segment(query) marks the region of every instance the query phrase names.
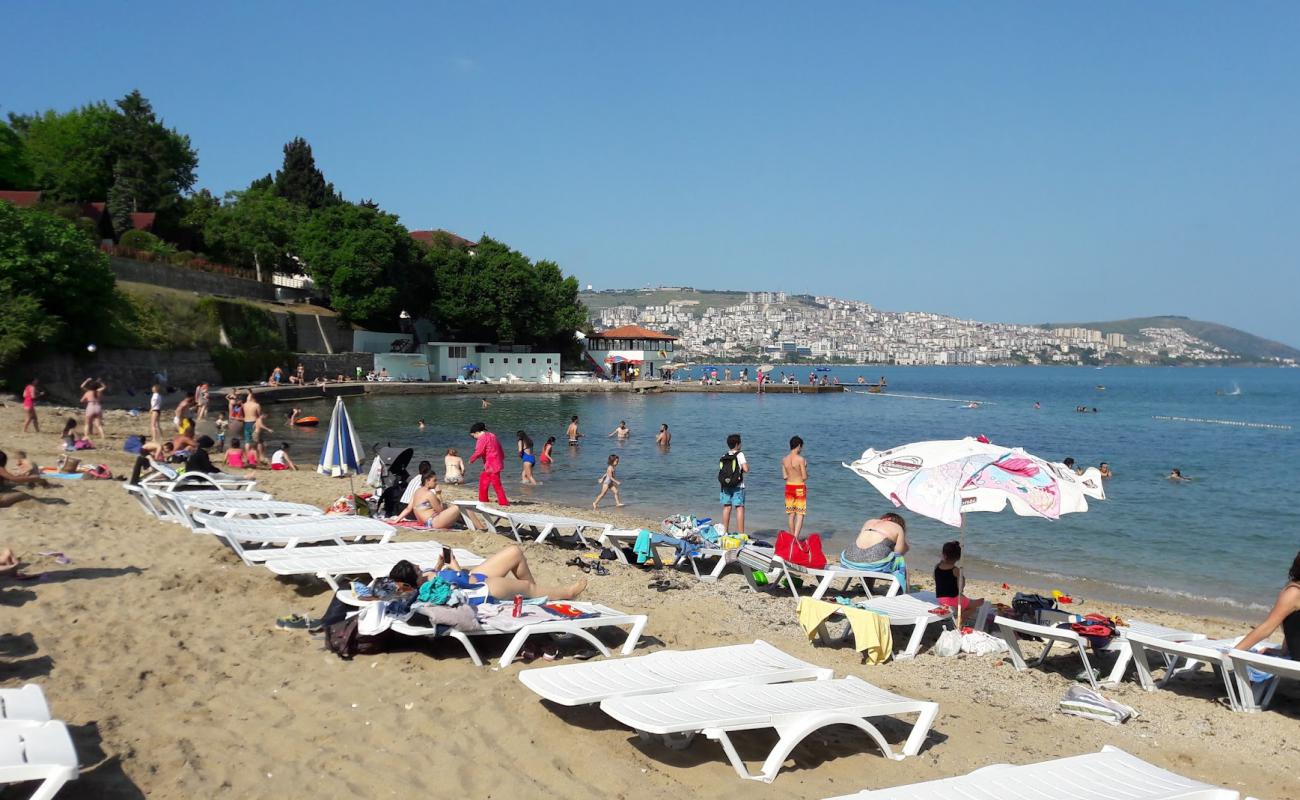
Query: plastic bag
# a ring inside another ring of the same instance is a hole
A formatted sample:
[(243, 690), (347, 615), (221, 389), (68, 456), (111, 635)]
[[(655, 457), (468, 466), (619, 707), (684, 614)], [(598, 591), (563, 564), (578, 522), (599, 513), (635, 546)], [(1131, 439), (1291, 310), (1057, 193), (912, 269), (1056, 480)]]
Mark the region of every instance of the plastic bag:
[(1007, 644), (1001, 639), (981, 631), (973, 631), (961, 636), (961, 651), (973, 655), (991, 655), (1007, 651)]
[(962, 651), (962, 636), (960, 632), (952, 629), (948, 629), (941, 633), (931, 651), (936, 655), (944, 657), (949, 657), (954, 656)]

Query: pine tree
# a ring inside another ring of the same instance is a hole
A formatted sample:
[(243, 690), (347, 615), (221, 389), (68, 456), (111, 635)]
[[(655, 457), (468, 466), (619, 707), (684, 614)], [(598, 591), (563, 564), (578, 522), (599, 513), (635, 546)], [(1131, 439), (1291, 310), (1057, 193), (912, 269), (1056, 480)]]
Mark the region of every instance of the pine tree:
[(314, 210), (337, 204), (342, 201), (332, 184), (327, 182), (322, 172), (317, 168), (310, 145), (301, 136), (284, 145), (284, 160), (282, 169), (276, 172), (274, 183), (276, 194), (291, 202)]

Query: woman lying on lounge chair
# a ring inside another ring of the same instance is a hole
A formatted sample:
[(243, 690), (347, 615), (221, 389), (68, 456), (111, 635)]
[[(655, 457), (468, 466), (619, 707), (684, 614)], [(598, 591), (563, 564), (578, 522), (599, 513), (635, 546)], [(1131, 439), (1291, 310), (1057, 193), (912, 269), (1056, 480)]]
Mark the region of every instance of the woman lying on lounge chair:
[(413, 516), (428, 529), (449, 530), (460, 518), (460, 512), (456, 507), (444, 504), (437, 491), (437, 477), (435, 472), (431, 470), (423, 478), (422, 484), (415, 492), (409, 504), (392, 522), (399, 522)]
[(1274, 651), (1267, 653), (1300, 661), (1300, 552), (1298, 552), (1289, 570), (1288, 583), (1281, 591), (1273, 608), (1265, 621), (1254, 629), (1236, 645), (1233, 649), (1248, 650), (1269, 637), (1280, 626), (1283, 632), (1284, 647), (1282, 652)]
[(454, 556), (446, 561), (440, 556), (433, 570), (421, 571), (409, 561), (400, 562), (388, 576), (394, 580), (416, 586), (438, 579), (454, 587), (464, 589), (474, 605), (474, 598), (490, 597), (500, 601), (511, 601), (517, 594), (526, 598), (547, 597), (553, 600), (573, 600), (586, 588), (587, 582), (584, 577), (567, 586), (551, 586), (538, 584), (532, 572), (522, 549), (516, 545), (510, 545), (494, 554), (469, 571), (461, 569)]

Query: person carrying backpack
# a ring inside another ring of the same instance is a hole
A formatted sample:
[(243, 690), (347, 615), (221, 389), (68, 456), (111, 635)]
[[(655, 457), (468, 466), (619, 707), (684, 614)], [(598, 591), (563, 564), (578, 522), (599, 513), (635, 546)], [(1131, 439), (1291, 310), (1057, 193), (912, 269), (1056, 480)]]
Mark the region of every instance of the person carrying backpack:
[(734, 533), (744, 533), (744, 517), (745, 475), (749, 470), (745, 456), (741, 449), (741, 436), (734, 433), (727, 437), (728, 452), (719, 459), (720, 500), (722, 507), (722, 525), (725, 531), (731, 532), (730, 523), (733, 507), (735, 510), (737, 527)]

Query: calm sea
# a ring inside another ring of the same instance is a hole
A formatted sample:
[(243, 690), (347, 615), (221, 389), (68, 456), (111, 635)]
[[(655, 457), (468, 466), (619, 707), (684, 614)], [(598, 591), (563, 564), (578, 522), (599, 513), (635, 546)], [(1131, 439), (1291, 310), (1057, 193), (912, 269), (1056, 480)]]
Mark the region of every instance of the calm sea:
[[(452, 445), (467, 457), (474, 444), (466, 432), (473, 421), (485, 420), (511, 454), (517, 429), (529, 432), (539, 448), (548, 436), (558, 437), (555, 465), (537, 471), (542, 487), (520, 487), (516, 460), (508, 460), (506, 487), (511, 494), (576, 504), (591, 503), (608, 454), (623, 457), (618, 472), (628, 510), (655, 516), (683, 512), (717, 517), (717, 462), (729, 433), (741, 433), (751, 469), (747, 484), (747, 527), (751, 533), (772, 534), (784, 525), (780, 463), (792, 434), (803, 437), (810, 465), (808, 530), (821, 532), (835, 552), (865, 519), (892, 508), (868, 483), (841, 466), (869, 447), (880, 449), (913, 441), (978, 435), (1055, 460), (1073, 456), (1081, 466), (1107, 461), (1114, 471), (1106, 502), (1093, 502), (1089, 512), (1051, 521), (1004, 514), (970, 514), (966, 529), (966, 566), (973, 577), (1072, 591), (1077, 594), (1252, 616), (1271, 604), (1300, 545), (1300, 516), (1292, 493), (1300, 486), (1300, 370), (1215, 368), (832, 368), (844, 383), (887, 375), (889, 394), (807, 395), (668, 394), (662, 395), (501, 395), (483, 412), (478, 397), (402, 397), (351, 401), (349, 409), (363, 442), (411, 446), (442, 470), (441, 455)], [(926, 519), (913, 519), (910, 529), (918, 550), (908, 561), (928, 573), (939, 545), (960, 532)], [(1293, 426), (1293, 430), (1156, 420), (1157, 415)], [(564, 444), (564, 428), (576, 413), (587, 436), (577, 449)], [(673, 431), (672, 449), (661, 452), (652, 439), (661, 422)], [(624, 419), (634, 435), (622, 444), (606, 436)], [(1192, 481), (1173, 484), (1165, 476), (1176, 466)], [(308, 409), (326, 419), (330, 408), (322, 402)], [(306, 451), (321, 434), (300, 433)]]

